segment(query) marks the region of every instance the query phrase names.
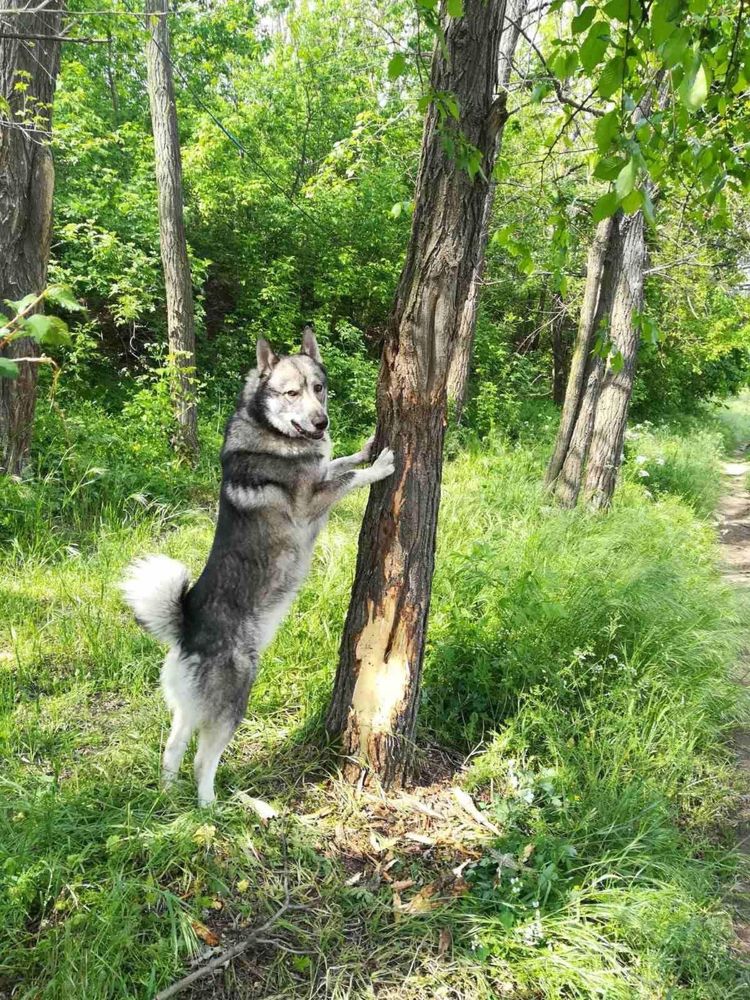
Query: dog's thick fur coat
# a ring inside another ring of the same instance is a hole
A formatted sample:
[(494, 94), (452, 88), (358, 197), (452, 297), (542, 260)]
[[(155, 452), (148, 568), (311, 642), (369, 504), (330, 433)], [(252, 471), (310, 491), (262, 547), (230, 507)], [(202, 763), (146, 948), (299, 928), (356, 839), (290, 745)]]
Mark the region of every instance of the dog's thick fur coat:
[(172, 783), (195, 730), (200, 734), (194, 767), (200, 804), (207, 805), (214, 800), (214, 779), (220, 757), (243, 717), (262, 650), (270, 642), (308, 572), (314, 543), (331, 507), (353, 489), (379, 481), (393, 472), (393, 453), (386, 448), (369, 468), (356, 467), (371, 460), (371, 441), (359, 453), (331, 461), (326, 406), (326, 377), (312, 330), (305, 328), (301, 354), (278, 358), (263, 339), (258, 344), (258, 368), (250, 372), (226, 431), (221, 456), (223, 472), (216, 533), (205, 569), (191, 588), (186, 566), (163, 555), (146, 556), (130, 566), (121, 589), (140, 623), (170, 646), (162, 671), (162, 690), (174, 717), (163, 757), (163, 782)]

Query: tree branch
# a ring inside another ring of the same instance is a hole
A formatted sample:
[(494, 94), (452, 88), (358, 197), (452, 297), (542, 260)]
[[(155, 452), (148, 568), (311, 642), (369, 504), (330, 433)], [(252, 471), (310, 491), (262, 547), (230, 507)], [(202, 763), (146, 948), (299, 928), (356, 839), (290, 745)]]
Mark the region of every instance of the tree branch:
[(107, 44), (108, 40), (104, 38), (73, 37), (61, 35), (30, 33), (1, 32), (0, 39), (31, 40), (46, 40), (87, 44)]
[(564, 93), (561, 83), (554, 75), (541, 51), (519, 22), (505, 15), (504, 20), (517, 30), (529, 45), (537, 56), (541, 63), (555, 91), (558, 101), (562, 104), (570, 106), (579, 111), (584, 111), (597, 117), (602, 117), (604, 112), (600, 110), (578, 102)]

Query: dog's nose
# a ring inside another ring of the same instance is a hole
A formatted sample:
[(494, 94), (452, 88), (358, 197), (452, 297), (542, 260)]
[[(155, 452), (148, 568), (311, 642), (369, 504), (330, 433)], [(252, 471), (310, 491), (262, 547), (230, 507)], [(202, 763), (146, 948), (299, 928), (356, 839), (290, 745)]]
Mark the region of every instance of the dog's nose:
[(327, 416), (323, 416), (313, 422), (316, 429), (322, 431), (328, 427), (329, 421)]

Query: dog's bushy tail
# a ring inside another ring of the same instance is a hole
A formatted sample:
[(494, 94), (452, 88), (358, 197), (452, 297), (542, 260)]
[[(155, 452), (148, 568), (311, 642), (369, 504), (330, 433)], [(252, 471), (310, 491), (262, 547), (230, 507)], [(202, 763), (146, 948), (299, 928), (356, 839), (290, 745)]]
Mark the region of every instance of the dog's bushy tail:
[(137, 560), (130, 565), (120, 586), (126, 601), (132, 609), (139, 624), (163, 641), (172, 644), (176, 643), (181, 637), (183, 621), (182, 599), (190, 585), (189, 571), (181, 562), (162, 555), (150, 555)]

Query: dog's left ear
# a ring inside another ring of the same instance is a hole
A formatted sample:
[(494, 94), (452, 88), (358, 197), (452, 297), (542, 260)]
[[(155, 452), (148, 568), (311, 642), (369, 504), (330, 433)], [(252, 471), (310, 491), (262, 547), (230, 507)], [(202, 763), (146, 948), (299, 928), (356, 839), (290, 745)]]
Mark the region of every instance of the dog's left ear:
[(302, 340), (301, 353), (305, 354), (317, 363), (321, 365), (322, 361), (315, 334), (311, 326), (308, 324), (303, 328), (302, 335)]
[(262, 377), (269, 374), (273, 368), (278, 363), (279, 359), (274, 352), (269, 343), (265, 338), (259, 338), (257, 342), (256, 352), (257, 356), (257, 364), (259, 375)]

